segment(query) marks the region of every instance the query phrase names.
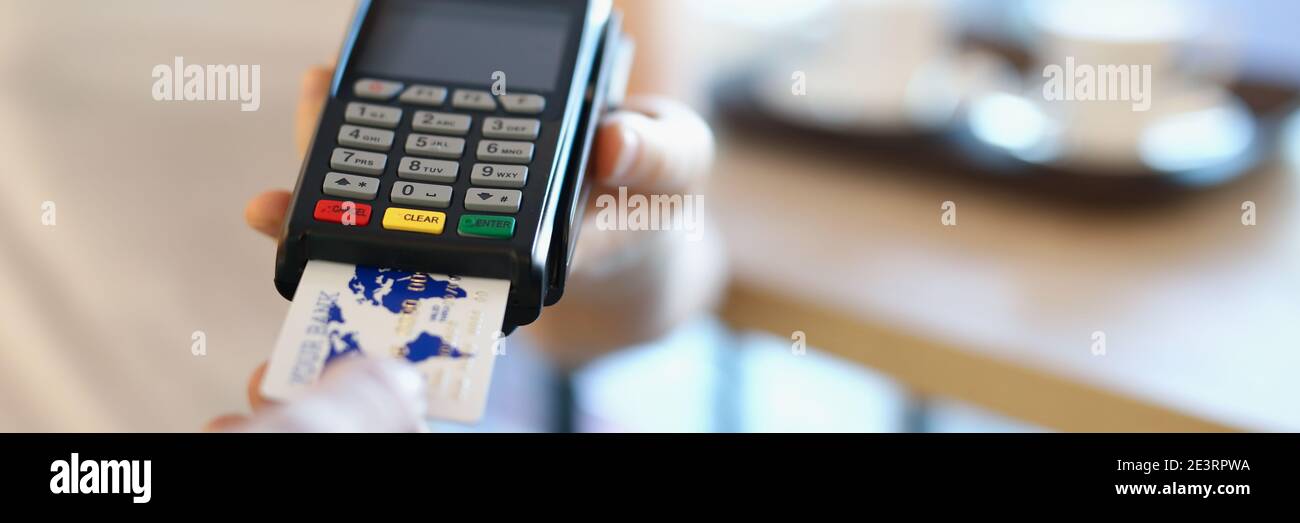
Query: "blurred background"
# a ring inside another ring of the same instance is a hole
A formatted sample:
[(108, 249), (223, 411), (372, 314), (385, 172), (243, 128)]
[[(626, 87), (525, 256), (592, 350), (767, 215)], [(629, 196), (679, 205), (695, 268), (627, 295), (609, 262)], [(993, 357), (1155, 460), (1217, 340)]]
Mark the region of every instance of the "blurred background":
[[(479, 427), (439, 426), (441, 430), (735, 431), (1300, 431), (1300, 353), (1300, 191), (1295, 182), (1300, 144), (1300, 39), (1291, 27), (1300, 6), (1288, 1), (640, 0), (621, 3), (638, 46), (631, 91), (676, 96), (708, 116), (720, 146), (705, 205), (722, 230), (704, 240), (726, 245), (732, 277), (718, 308), (643, 346), (630, 347), (564, 375), (529, 348), (527, 329), (515, 336), (495, 375), (488, 419)], [(300, 76), (312, 65), (334, 63), (353, 1), (2, 0), (0, 6), (0, 270), (0, 431), (192, 431), (217, 414), (244, 410), (246, 376), (268, 353), (288, 306), (271, 285), (274, 244), (245, 228), (243, 202), (267, 188), (291, 188), (300, 167), (291, 132)], [(197, 64), (260, 64), (261, 109), (242, 113), (229, 102), (165, 103), (150, 97), (151, 69), (178, 56)], [(1045, 71), (1067, 64), (1150, 66), (1149, 110), (1135, 111), (1133, 101), (1052, 100), (1044, 94)], [(42, 225), (43, 203), (57, 203), (57, 226)], [(207, 355), (191, 355), (193, 332), (206, 334)]]

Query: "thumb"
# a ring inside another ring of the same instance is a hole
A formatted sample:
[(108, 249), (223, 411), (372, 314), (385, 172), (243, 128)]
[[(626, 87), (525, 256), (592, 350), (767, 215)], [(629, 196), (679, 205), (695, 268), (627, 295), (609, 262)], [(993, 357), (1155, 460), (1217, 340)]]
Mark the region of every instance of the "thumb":
[(707, 174), (713, 156), (714, 140), (710, 128), (697, 113), (681, 103), (666, 99), (653, 97), (637, 97), (629, 100), (622, 110), (611, 113), (603, 119), (596, 138), (595, 153), (596, 180), (607, 189), (626, 185), (631, 191), (644, 193), (675, 192), (690, 189)]
[(299, 399), (264, 411), (245, 424), (234, 428), (241, 432), (422, 432), (426, 430), (423, 418), (426, 407), (425, 385), (423, 377), (410, 365), (395, 359), (355, 357), (333, 365), (315, 389)]

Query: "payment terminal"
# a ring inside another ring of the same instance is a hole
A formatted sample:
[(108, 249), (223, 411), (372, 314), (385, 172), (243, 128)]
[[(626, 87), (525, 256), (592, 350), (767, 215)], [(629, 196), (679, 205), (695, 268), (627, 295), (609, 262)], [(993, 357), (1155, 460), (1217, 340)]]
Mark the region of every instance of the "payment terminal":
[(277, 254), (275, 282), (280, 293), (291, 300), (309, 259), (414, 271), (510, 280), (503, 331), (535, 321), (543, 307), (560, 299), (586, 201), (584, 175), (598, 118), (621, 94), (621, 77), (630, 55), (610, 0), (363, 0), (342, 49), (328, 100), (299, 176)]

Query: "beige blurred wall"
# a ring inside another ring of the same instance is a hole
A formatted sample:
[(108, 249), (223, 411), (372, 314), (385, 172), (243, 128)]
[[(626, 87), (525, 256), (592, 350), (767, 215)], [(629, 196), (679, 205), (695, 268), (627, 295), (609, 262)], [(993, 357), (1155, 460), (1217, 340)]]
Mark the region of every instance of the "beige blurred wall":
[[(300, 164), (290, 136), (300, 74), (311, 64), (332, 62), (352, 8), (351, 0), (95, 1), (0, 1), (0, 193), (0, 275), (5, 283), (0, 294), (0, 431), (44, 431), (193, 430), (216, 413), (244, 409), (244, 384), (250, 369), (267, 356), (287, 305), (272, 287), (273, 243), (246, 230), (241, 216), (245, 200), (266, 188), (291, 188)], [(155, 102), (150, 95), (153, 65), (172, 62), (174, 55), (196, 64), (260, 64), (262, 105), (258, 112), (243, 112), (232, 102)], [(191, 355), (191, 334), (206, 333), (207, 356)], [(55, 202), (56, 226), (41, 225), (41, 204)]]

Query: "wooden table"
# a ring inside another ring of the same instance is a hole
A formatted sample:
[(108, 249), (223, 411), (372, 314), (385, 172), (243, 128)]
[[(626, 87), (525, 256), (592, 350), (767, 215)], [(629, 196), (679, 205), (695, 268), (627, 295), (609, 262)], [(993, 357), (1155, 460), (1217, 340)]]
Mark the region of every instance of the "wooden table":
[[(943, 179), (920, 172), (887, 172), (850, 156), (828, 155), (746, 138), (722, 136), (718, 166), (706, 207), (719, 219), (734, 265), (734, 281), (722, 313), (736, 327), (766, 330), (784, 337), (803, 330), (809, 345), (887, 373), (922, 395), (956, 398), (1051, 428), (1072, 431), (1300, 431), (1300, 379), (1300, 224), (1294, 168), (1283, 164), (1233, 185), (1154, 209), (1102, 213), (990, 189), (976, 180)], [(1258, 225), (1242, 226), (1241, 207), (1244, 200), (1257, 202)], [(957, 203), (957, 226), (942, 226), (940, 205), (945, 201)], [(1094, 332), (1106, 334), (1105, 355), (1094, 355)]]

